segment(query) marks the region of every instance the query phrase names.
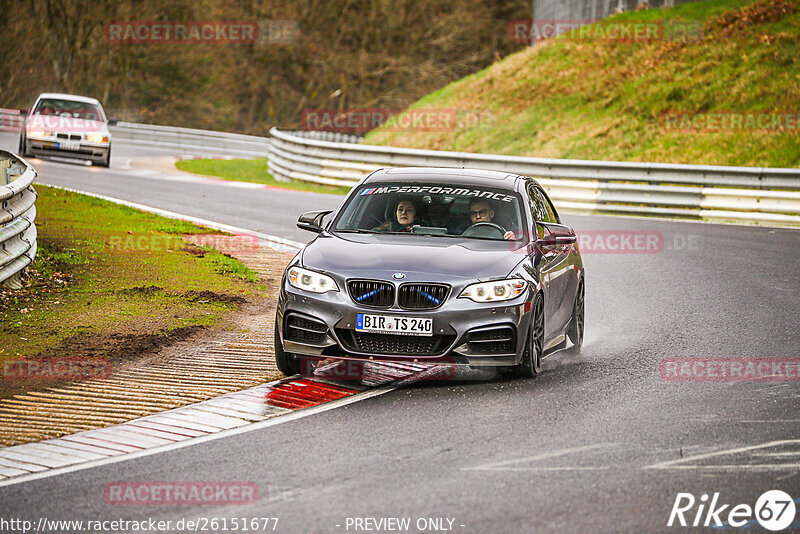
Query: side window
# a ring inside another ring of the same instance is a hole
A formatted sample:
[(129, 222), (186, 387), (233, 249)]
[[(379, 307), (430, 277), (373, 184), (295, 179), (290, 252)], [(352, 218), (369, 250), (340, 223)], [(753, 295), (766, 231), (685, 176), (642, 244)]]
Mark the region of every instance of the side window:
[(544, 202), (544, 205), (549, 217), (550, 221), (554, 223), (561, 223), (560, 219), (551, 201), (544, 191), (540, 189), (540, 194)]
[(539, 197), (539, 193), (533, 184), (529, 184), (527, 189), (529, 200), (529, 207), (531, 214), (533, 220), (537, 222), (547, 222), (547, 218), (546, 211), (543, 213)]
[(547, 223), (552, 223), (557, 222), (557, 217), (552, 212), (548, 210), (549, 205), (543, 193), (538, 187), (531, 185), (528, 189), (529, 196), (531, 204), (531, 211), (536, 221)]

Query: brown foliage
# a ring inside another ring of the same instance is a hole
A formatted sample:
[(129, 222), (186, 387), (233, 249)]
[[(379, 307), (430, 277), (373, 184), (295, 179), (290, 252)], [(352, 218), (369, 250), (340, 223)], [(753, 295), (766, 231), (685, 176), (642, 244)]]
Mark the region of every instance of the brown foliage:
[(726, 12), (712, 21), (711, 26), (721, 29), (723, 35), (728, 35), (748, 27), (777, 21), (789, 14), (797, 11), (800, 7), (798, 0), (762, 0), (750, 4), (738, 10)]
[[(0, 106), (29, 107), (38, 93), (46, 91), (72, 92), (100, 98), (112, 118), (262, 134), (272, 125), (298, 126), (303, 108), (404, 107), (425, 94), (492, 63), (498, 57), (521, 48), (507, 38), (509, 21), (530, 16), (529, 0), (298, 0), (289, 3), (282, 0), (143, 0), (97, 1), (31, 0), (26, 3), (0, 3), (5, 30), (0, 42)], [(223, 20), (253, 21), (286, 20), (298, 23), (299, 38), (289, 43), (221, 44), (117, 44), (106, 41), (103, 28), (111, 21), (218, 21)]]

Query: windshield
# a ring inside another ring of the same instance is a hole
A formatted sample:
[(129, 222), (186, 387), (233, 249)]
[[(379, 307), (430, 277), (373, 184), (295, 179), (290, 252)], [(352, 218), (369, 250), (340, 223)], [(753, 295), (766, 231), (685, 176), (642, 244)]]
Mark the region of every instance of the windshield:
[(90, 120), (97, 121), (104, 121), (105, 117), (100, 107), (94, 104), (69, 100), (57, 99), (42, 99), (38, 104), (33, 112), (34, 115), (57, 116)]
[(497, 240), (518, 240), (522, 238), (519, 198), (512, 190), (470, 185), (426, 183), (396, 183), (389, 184), (370, 184), (362, 187), (354, 193), (335, 223), (334, 232), (386, 233)]

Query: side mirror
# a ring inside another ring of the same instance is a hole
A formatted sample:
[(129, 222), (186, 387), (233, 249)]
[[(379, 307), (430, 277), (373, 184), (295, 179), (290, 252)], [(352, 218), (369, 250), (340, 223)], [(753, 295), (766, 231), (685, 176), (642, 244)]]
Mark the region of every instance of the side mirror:
[(325, 216), (331, 213), (334, 210), (321, 210), (317, 211), (311, 211), (301, 214), (297, 223), (298, 228), (310, 231), (317, 233), (321, 233), (324, 229), (322, 225), (322, 221)]
[(572, 230), (568, 227), (560, 225), (553, 225), (552, 227), (546, 224), (538, 224), (533, 228), (536, 232), (540, 226), (544, 231), (540, 234), (536, 233), (536, 239), (532, 244), (532, 250), (544, 253), (555, 252), (566, 247), (572, 246), (576, 242), (577, 237)]
[(549, 227), (540, 223), (534, 223), (532, 230), (532, 239), (529, 245), (531, 252), (537, 252), (542, 253), (546, 252), (546, 249), (555, 245), (555, 238)]
[(117, 126), (117, 125), (119, 121), (118, 119), (111, 119), (109, 120), (108, 121), (108, 126)]
[(19, 109), (19, 113), (21, 116), (25, 116), (29, 115), (29, 109)]

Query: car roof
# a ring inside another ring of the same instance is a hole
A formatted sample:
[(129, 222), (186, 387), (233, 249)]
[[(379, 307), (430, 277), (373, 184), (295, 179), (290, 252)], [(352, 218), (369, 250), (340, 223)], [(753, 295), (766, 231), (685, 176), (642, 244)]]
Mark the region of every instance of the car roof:
[(46, 98), (53, 99), (59, 99), (68, 100), (92, 104), (100, 105), (100, 102), (96, 99), (77, 95), (57, 93), (41, 93), (36, 101)]
[(509, 173), (479, 169), (465, 168), (412, 167), (396, 168), (381, 169), (374, 172), (365, 180), (364, 184), (392, 181), (402, 181), (406, 183), (438, 182), (471, 185), (497, 186), (509, 188), (513, 188), (516, 181), (522, 177), (518, 175)]

